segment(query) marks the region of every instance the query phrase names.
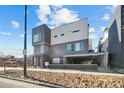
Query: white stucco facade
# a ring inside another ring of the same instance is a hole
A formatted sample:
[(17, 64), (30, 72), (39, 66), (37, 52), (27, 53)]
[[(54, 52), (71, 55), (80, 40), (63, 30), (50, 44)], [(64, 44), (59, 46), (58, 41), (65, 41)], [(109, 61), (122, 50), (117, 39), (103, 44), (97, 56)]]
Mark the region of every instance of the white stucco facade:
[(80, 21), (73, 22), (69, 24), (64, 25), (51, 30), (51, 45), (59, 44), (64, 43), (75, 41), (81, 40), (88, 39), (88, 19), (84, 19), (82, 20), (78, 20)]
[(101, 50), (105, 52), (108, 51), (108, 29), (107, 27), (104, 31), (103, 39), (101, 41), (101, 46), (102, 44)]

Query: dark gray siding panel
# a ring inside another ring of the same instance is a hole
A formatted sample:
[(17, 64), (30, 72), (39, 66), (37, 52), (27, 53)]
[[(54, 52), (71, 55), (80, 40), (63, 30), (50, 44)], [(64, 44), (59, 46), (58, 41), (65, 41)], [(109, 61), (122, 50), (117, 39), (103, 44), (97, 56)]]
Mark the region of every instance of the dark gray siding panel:
[[(51, 38), (50, 29), (44, 24), (42, 25), (37, 27), (32, 30), (32, 44), (33, 46), (40, 43), (44, 42), (50, 44), (51, 42)], [(41, 37), (41, 40), (37, 42), (33, 42), (33, 35), (38, 33), (39, 33), (40, 33)]]
[(121, 63), (120, 65), (121, 60), (120, 62), (121, 52), (121, 42), (119, 41), (119, 37), (118, 33), (116, 20), (115, 20), (109, 30), (109, 40), (108, 38), (109, 42), (108, 40), (109, 44), (109, 56), (110, 54), (109, 58), (109, 62), (111, 67), (120, 67)]
[(122, 39), (121, 44), (121, 63), (120, 64), (122, 65), (120, 66), (124, 68), (124, 6), (122, 6), (121, 9), (121, 41)]
[(67, 49), (67, 44), (69, 43), (64, 43), (51, 46), (51, 57), (63, 57), (61, 56), (66, 55), (79, 54), (88, 53), (88, 40), (87, 39), (85, 40), (76, 41), (72, 42), (68, 42), (71, 43), (80, 42), (81, 44), (81, 51), (75, 52), (69, 52), (68, 54)]
[[(44, 41), (44, 25), (40, 25), (42, 26), (39, 26), (33, 29), (32, 32), (32, 45), (35, 45), (36, 44)], [(33, 35), (38, 33), (39, 33), (40, 33), (41, 37), (41, 40), (37, 42), (33, 42)]]
[(121, 36), (122, 34), (122, 39), (121, 52), (121, 59), (120, 57), (121, 61), (120, 65), (123, 69), (124, 67), (124, 31), (122, 31)]
[(51, 31), (46, 25), (45, 28), (45, 33), (44, 37), (45, 35), (44, 39), (45, 37), (44, 41), (49, 44), (51, 45)]

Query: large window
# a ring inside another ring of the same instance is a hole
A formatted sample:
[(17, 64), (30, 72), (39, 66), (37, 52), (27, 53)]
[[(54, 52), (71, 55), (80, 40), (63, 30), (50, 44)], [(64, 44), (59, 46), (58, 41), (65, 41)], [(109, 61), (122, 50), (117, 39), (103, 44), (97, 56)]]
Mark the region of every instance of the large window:
[(33, 37), (33, 42), (37, 42), (41, 40), (41, 36), (40, 33), (36, 33), (38, 34), (34, 34)]
[(45, 45), (44, 49), (45, 47), (45, 53), (47, 53), (48, 55), (49, 51), (49, 47)]
[(69, 52), (80, 51), (81, 49), (80, 43), (79, 42), (77, 43), (67, 44), (67, 52)]
[(36, 46), (38, 47), (34, 47), (34, 54), (37, 55), (45, 53), (44, 52), (44, 46)]
[(49, 47), (45, 45), (41, 45), (43, 46), (35, 46), (34, 49), (34, 53), (35, 55), (44, 54), (48, 54), (49, 52)]
[(67, 52), (71, 52), (72, 51), (71, 44), (67, 44)]
[(53, 58), (53, 60), (52, 60), (54, 64), (59, 64), (60, 62), (60, 58)]
[(75, 43), (75, 51), (80, 51), (80, 43)]

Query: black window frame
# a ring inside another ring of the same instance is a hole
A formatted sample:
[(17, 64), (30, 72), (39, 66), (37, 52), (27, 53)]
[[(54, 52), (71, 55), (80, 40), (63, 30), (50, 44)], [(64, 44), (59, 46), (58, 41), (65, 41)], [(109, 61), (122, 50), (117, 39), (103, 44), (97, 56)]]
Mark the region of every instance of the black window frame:
[(72, 31), (72, 33), (75, 33), (81, 31), (79, 30), (76, 30)]
[(54, 34), (54, 38), (57, 38), (59, 36), (55, 35)]
[(61, 36), (64, 36), (64, 33), (62, 33)]

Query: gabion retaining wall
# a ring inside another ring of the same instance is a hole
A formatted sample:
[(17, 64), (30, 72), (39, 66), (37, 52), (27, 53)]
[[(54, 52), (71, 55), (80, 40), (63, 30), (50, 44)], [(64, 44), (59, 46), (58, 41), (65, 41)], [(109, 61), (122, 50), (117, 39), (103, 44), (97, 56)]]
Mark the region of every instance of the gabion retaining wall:
[[(124, 76), (122, 75), (109, 75), (97, 74), (93, 73), (95, 74), (89, 73), (90, 74), (84, 73), (73, 73), (55, 72), (39, 71), (28, 71), (27, 73), (29, 77), (30, 77), (41, 80), (50, 82), (51, 83), (52, 83), (66, 87), (75, 88), (124, 88)], [(13, 70), (9, 71), (6, 71), (6, 75), (9, 76), (17, 78), (23, 78), (23, 71), (17, 70)], [(5, 75), (2, 71), (2, 74), (0, 71), (0, 74)]]
[(124, 76), (105, 75), (89, 74), (72, 73), (65, 73), (49, 72), (42, 72), (36, 71), (32, 71), (28, 73), (30, 74), (29, 75), (32, 77), (39, 79), (48, 81), (52, 83), (53, 83), (67, 87), (83, 88), (100, 88), (98, 87), (103, 88), (123, 88), (124, 86)]

